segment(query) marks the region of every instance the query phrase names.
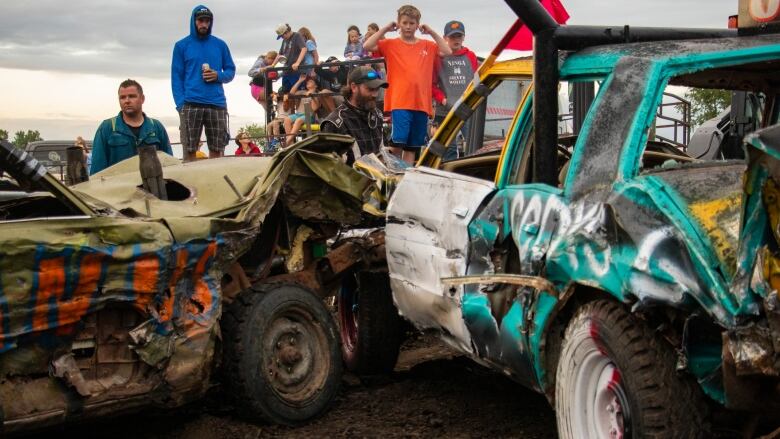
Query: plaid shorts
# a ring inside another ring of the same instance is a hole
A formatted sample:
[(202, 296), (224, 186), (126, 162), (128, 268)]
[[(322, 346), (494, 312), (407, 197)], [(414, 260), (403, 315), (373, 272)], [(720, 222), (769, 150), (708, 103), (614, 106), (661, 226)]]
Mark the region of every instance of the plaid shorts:
[(187, 152), (192, 153), (196, 152), (199, 148), (201, 134), (204, 127), (209, 151), (223, 152), (230, 139), (228, 117), (227, 109), (195, 104), (184, 104), (180, 113), (180, 136), (183, 149)]

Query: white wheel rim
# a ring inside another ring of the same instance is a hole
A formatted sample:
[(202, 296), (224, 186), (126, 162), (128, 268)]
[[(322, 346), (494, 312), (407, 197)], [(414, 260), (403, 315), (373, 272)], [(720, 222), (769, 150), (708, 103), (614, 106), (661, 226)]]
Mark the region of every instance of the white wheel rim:
[(563, 381), (557, 384), (570, 387), (557, 393), (561, 398), (556, 404), (566, 418), (568, 426), (565, 430), (575, 437), (621, 439), (628, 437), (627, 430), (630, 426), (630, 419), (627, 402), (620, 372), (614, 363), (599, 347), (587, 328), (576, 332), (576, 342), (569, 346), (562, 358), (566, 362), (558, 365), (570, 369)]

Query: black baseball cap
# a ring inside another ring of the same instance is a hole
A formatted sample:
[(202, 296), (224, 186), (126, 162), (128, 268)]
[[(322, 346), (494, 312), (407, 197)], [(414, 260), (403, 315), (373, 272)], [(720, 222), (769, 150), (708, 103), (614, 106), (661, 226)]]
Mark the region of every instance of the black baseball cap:
[(199, 7), (195, 12), (195, 17), (196, 21), (199, 18), (205, 17), (211, 19), (213, 19), (213, 15), (211, 11), (208, 8), (204, 7)]
[(361, 84), (365, 84), (370, 88), (387, 88), (388, 84), (385, 80), (381, 78), (380, 74), (368, 66), (361, 66), (353, 69), (348, 76), (348, 83)]
[(444, 36), (448, 36), (456, 34), (460, 34), (465, 36), (465, 27), (462, 22), (454, 20), (445, 24), (444, 31)]

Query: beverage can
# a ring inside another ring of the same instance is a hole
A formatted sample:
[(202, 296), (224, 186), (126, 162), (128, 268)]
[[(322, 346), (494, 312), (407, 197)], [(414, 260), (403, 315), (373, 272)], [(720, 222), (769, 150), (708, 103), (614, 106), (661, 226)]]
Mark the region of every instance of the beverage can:
[(209, 64), (207, 63), (203, 63), (202, 66), (202, 70), (205, 71), (209, 70), (210, 68)]

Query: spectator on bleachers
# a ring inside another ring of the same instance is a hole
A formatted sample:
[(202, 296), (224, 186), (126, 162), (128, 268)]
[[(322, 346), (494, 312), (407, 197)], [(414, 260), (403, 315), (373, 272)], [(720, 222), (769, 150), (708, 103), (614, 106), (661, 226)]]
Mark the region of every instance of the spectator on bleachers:
[[(432, 101), (432, 86), (433, 70), (439, 56), (448, 56), (453, 54), (446, 41), (427, 24), (420, 24), (421, 14), (417, 8), (411, 5), (405, 5), (398, 9), (397, 20), (389, 23), (365, 41), (364, 45), (367, 50), (376, 51), (385, 58), (389, 87), (384, 98), (384, 111), (391, 111), (393, 152), (411, 165), (426, 140), (428, 121), (429, 116), (433, 116)], [(399, 38), (381, 39), (387, 32), (398, 30)], [(434, 41), (416, 38), (418, 29), (422, 34), (431, 36)]]
[(364, 54), (363, 47), (360, 34), (358, 30), (354, 29), (348, 31), (348, 36), (347, 43), (344, 50), (344, 56), (345, 60), (358, 60), (362, 59)]
[[(379, 31), (379, 26), (374, 22), (368, 24), (366, 32), (363, 37), (363, 41), (367, 40), (374, 34)], [(364, 58), (377, 58), (378, 56), (374, 52), (365, 50), (364, 47)], [(376, 69), (376, 66), (373, 67)]]
[[(335, 93), (340, 93), (342, 87), (347, 84), (348, 69), (346, 66), (342, 67), (337, 65), (332, 66), (319, 66), (316, 71), (320, 88), (324, 90), (329, 90)], [(339, 62), (338, 58), (334, 56), (331, 56), (324, 62), (331, 63)]]
[[(306, 27), (301, 27), (297, 32), (304, 38), (307, 51), (303, 61), (303, 65), (315, 65), (320, 63), (319, 56), (317, 49), (316, 41), (310, 30)], [(301, 72), (313, 74), (313, 69), (308, 68)]]
[(301, 75), (298, 70), (303, 61), (307, 51), (306, 46), (306, 42), (300, 34), (291, 30), (289, 24), (281, 23), (276, 28), (277, 39), (283, 39), (277, 58), (272, 64), (273, 67), (284, 59), (285, 66), (291, 68), (291, 71), (286, 71), (282, 76), (282, 90), (289, 91)]
[(258, 146), (253, 142), (247, 132), (242, 131), (238, 133), (235, 139), (235, 142), (237, 146), (237, 149), (235, 153), (236, 156), (241, 155), (261, 155), (262, 153)]
[(282, 134), (283, 123), (288, 114), (289, 107), (286, 107), (285, 99), (280, 98), (275, 91), (272, 95), (272, 100), (275, 111), (275, 118), (269, 123), (267, 128), (269, 136), (268, 149), (270, 151), (274, 151), (284, 145), (284, 138)]
[[(475, 53), (463, 45), (465, 34), (465, 27), (462, 22), (454, 20), (449, 22), (445, 25), (443, 36), (452, 52), (450, 56), (440, 57), (439, 62), (435, 65), (432, 94), (435, 102), (435, 110), (434, 123), (438, 126), (444, 119), (457, 100), (462, 96), (478, 68), (478, 61)], [(448, 145), (442, 160), (451, 160), (459, 156), (459, 151), (455, 141)], [(470, 120), (467, 120), (462, 126), (460, 131), (464, 139), (468, 139), (469, 135)]]
[[(320, 99), (321, 106), (325, 115), (329, 114), (339, 105), (343, 102), (343, 96), (341, 96), (341, 89), (347, 83), (348, 69), (346, 66), (318, 66), (315, 71), (321, 92), (327, 96), (321, 96)], [(331, 56), (326, 61), (326, 63), (331, 63), (339, 61), (337, 57)]]
[[(259, 56), (249, 71), (248, 74), (252, 79), (250, 83), (252, 97), (267, 111), (266, 104), (266, 96), (265, 92), (266, 88), (265, 77), (265, 71), (272, 65), (278, 54), (276, 51), (269, 51), (266, 53)], [(268, 75), (270, 79), (274, 79), (279, 75), (275, 72), (269, 72)]]
[[(318, 86), (316, 80), (310, 77), (302, 76), (293, 86), (289, 95), (286, 95), (290, 108), (296, 108), (295, 112), (287, 116), (284, 120), (284, 126), (286, 134), (286, 143), (288, 147), (295, 142), (295, 137), (305, 123), (314, 123), (316, 113), (320, 106), (319, 99), (317, 96), (312, 96), (318, 93)], [(309, 120), (306, 120), (305, 107), (305, 98), (311, 99), (311, 116)], [(300, 90), (301, 85), (304, 85), (305, 90)]]
[(361, 43), (364, 39), (362, 35), (358, 26), (353, 24), (354, 25), (350, 25), (347, 30), (348, 33), (353, 30), (357, 32), (360, 37), (360, 39)]

